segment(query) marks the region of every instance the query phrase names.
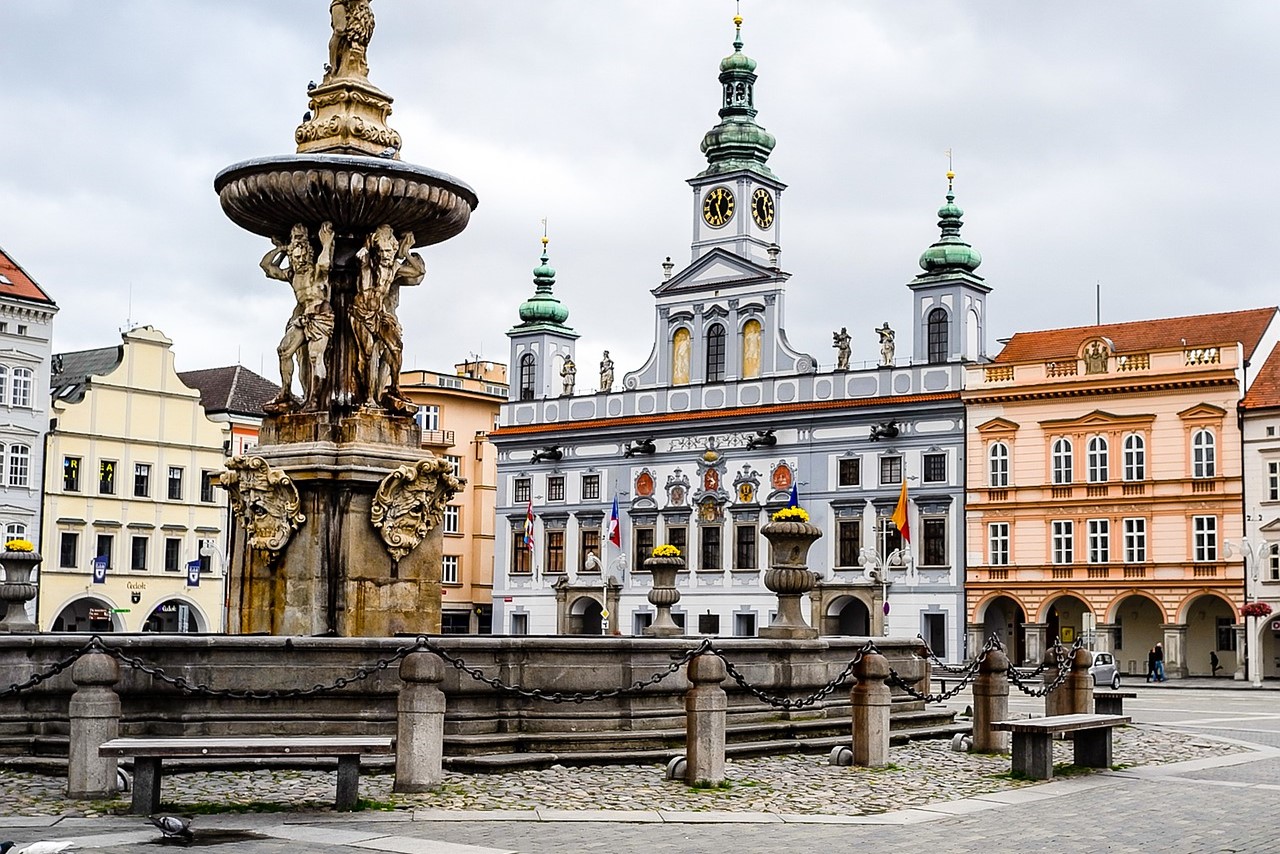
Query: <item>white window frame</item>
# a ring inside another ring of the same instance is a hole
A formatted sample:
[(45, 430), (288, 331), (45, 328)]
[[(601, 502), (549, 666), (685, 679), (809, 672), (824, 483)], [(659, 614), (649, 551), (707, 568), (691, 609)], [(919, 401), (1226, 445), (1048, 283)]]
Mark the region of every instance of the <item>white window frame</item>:
[(31, 408), (33, 395), (34, 373), (31, 369), (22, 367), (12, 369), (11, 376), (11, 403), (13, 407)]
[(1216, 476), (1216, 438), (1212, 430), (1205, 428), (1200, 428), (1192, 435), (1192, 478), (1212, 478)]
[(1010, 458), (1009, 447), (1004, 441), (993, 442), (988, 451), (988, 481), (990, 487), (999, 488), (1009, 487), (1009, 456)]
[(453, 455), (444, 455), (444, 459), (451, 465), (451, 474), (456, 478), (461, 477), (462, 457)]
[(1109, 479), (1109, 443), (1105, 436), (1093, 436), (1088, 440), (1087, 449), (1087, 479), (1089, 483), (1106, 483)]
[(1193, 542), (1193, 561), (1198, 562), (1215, 562), (1219, 559), (1218, 548), (1218, 520), (1216, 516), (1192, 516)]
[(1270, 461), (1267, 463), (1268, 481), (1268, 501), (1280, 501), (1280, 461)]
[(460, 557), (455, 555), (443, 555), (441, 559), (441, 584), (460, 584)]
[(460, 517), (460, 511), (461, 509), (459, 505), (446, 505), (444, 509), (443, 520), (443, 533), (448, 534), (461, 534)]
[(988, 524), (988, 565), (993, 566), (1008, 566), (1010, 562), (1010, 522), (993, 522)]
[(436, 405), (420, 405), (415, 416), (415, 420), (422, 431), (440, 431), (440, 406)]
[(8, 446), (6, 457), (7, 461), (6, 470), (6, 482), (9, 487), (24, 488), (30, 487), (31, 448), (24, 444), (16, 443)]
[(1105, 564), (1110, 562), (1110, 519), (1087, 519), (1088, 551), (1088, 564)]
[(1056, 565), (1068, 565), (1074, 563), (1074, 520), (1053, 520), (1051, 524), (1052, 538), (1052, 563)]
[(1059, 437), (1053, 440), (1051, 458), (1051, 482), (1055, 485), (1067, 485), (1073, 483), (1074, 472), (1073, 445), (1071, 440), (1066, 437)]
[(1146, 479), (1145, 438), (1140, 434), (1134, 433), (1126, 436), (1124, 440), (1123, 451), (1123, 480), (1130, 482), (1142, 481)]
[(1124, 563), (1129, 564), (1145, 563), (1147, 559), (1147, 519), (1143, 517), (1131, 517), (1122, 520), (1124, 543)]

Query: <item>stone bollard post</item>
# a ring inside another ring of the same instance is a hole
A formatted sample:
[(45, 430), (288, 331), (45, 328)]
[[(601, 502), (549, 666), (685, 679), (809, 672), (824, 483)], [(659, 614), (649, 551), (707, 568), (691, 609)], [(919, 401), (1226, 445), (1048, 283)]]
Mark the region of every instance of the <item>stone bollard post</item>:
[(1010, 736), (1008, 732), (993, 731), (990, 726), (994, 722), (1008, 719), (1009, 682), (1007, 674), (1010, 663), (1006, 654), (997, 648), (986, 653), (979, 666), (973, 685), (974, 707), (973, 730), (973, 751), (981, 753), (1009, 753)]
[(94, 652), (80, 657), (73, 666), (71, 676), (77, 687), (70, 700), (69, 709), (70, 728), (67, 797), (75, 799), (101, 799), (113, 797), (117, 790), (118, 758), (99, 756), (99, 746), (118, 736), (121, 711), (120, 699), (113, 687), (119, 682), (120, 672), (117, 660), (106, 653)]
[[(1045, 695), (1045, 716), (1055, 716), (1069, 713), (1070, 704), (1066, 696), (1067, 692), (1067, 686), (1065, 682)], [(1049, 686), (1058, 680), (1060, 674), (1055, 653), (1057, 647), (1051, 646), (1045, 650), (1043, 661), (1045, 665), (1042, 676), (1044, 685)]]
[(727, 711), (727, 696), (721, 685), (728, 673), (723, 660), (711, 653), (702, 653), (691, 659), (687, 667), (687, 677), (691, 685), (685, 697), (686, 715), (686, 757), (685, 782), (691, 786), (706, 788), (719, 786), (724, 780)]
[(408, 793), (432, 791), (443, 782), (442, 762), (445, 707), (445, 697), (440, 687), (444, 674), (444, 663), (433, 653), (419, 651), (408, 654), (399, 665), (399, 674), (403, 683), (398, 698), (396, 757), (394, 791)]
[(1074, 654), (1069, 675), (1062, 689), (1066, 706), (1062, 714), (1089, 714), (1093, 712), (1093, 689), (1091, 676), (1088, 672), (1092, 662), (1092, 655), (1087, 649), (1077, 649)]
[(853, 752), (853, 764), (866, 767), (881, 767), (889, 763), (889, 744), (891, 691), (886, 683), (890, 670), (888, 660), (880, 653), (866, 653), (855, 667), (853, 674), (857, 681), (851, 691)]

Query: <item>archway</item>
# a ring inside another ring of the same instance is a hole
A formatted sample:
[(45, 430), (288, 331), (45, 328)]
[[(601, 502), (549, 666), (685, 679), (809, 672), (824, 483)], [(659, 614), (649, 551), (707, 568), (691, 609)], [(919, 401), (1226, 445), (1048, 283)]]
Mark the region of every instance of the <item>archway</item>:
[(1206, 593), (1189, 600), (1183, 614), (1187, 628), (1184, 665), (1189, 676), (1209, 676), (1212, 671), (1212, 664), (1214, 657), (1228, 675), (1234, 673), (1237, 663), (1237, 641), (1234, 627), (1238, 619), (1231, 604), (1220, 596), (1212, 593)]
[(114, 613), (112, 605), (104, 600), (93, 597), (84, 597), (68, 603), (53, 621), (51, 632), (84, 632), (95, 633), (116, 632), (122, 630), (119, 615)]
[(196, 633), (207, 630), (202, 624), (202, 617), (194, 605), (178, 598), (163, 601), (157, 605), (143, 626), (142, 631), (150, 632), (180, 634), (185, 633)]
[[(1011, 662), (1018, 663), (1023, 661), (1026, 647), (1025, 640), (1025, 611), (1019, 602), (1008, 596), (999, 596), (989, 602), (982, 613), (983, 642), (992, 637), (997, 638), (1003, 646)], [(971, 649), (971, 654), (977, 651)]]
[(1048, 601), (1042, 613), (1042, 620), (1046, 625), (1045, 636), (1046, 644), (1051, 645), (1056, 638), (1066, 645), (1073, 644), (1079, 638), (1084, 638), (1084, 643), (1089, 644), (1092, 640), (1091, 634), (1094, 630), (1094, 623), (1092, 611), (1084, 601), (1072, 594), (1062, 594)]
[(1148, 667), (1147, 659), (1149, 651), (1158, 643), (1163, 643), (1163, 625), (1166, 621), (1163, 608), (1145, 595), (1131, 594), (1122, 599), (1115, 607), (1113, 621), (1115, 642), (1114, 647), (1116, 660), (1122, 671), (1129, 675), (1146, 675)]
[(603, 622), (603, 606), (594, 598), (583, 596), (572, 602), (569, 613), (569, 634), (598, 635), (602, 634)]
[(871, 616), (867, 605), (857, 597), (843, 596), (834, 600), (828, 608), (825, 621), (828, 635), (853, 636), (871, 636)]
[(1256, 664), (1250, 664), (1250, 678), (1257, 679), (1280, 678), (1280, 614), (1274, 613), (1268, 617), (1259, 620), (1256, 634), (1249, 655), (1257, 658)]

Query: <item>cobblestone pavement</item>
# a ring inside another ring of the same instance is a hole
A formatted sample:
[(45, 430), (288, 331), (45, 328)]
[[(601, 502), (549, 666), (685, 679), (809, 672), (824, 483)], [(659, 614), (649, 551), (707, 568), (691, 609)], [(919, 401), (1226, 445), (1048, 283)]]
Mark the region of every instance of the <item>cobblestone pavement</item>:
[[(728, 761), (726, 789), (700, 790), (664, 780), (661, 766), (604, 766), (534, 770), (488, 775), (446, 774), (446, 783), (439, 792), (409, 795), (393, 794), (391, 774), (375, 774), (361, 779), (361, 797), (388, 808), (447, 810), (643, 810), (763, 812), (798, 814), (866, 815), (1033, 785), (1009, 778), (1009, 758), (953, 753), (949, 741), (925, 741), (892, 748), (889, 769), (868, 769), (830, 766), (825, 755), (797, 755)], [(161, 797), (167, 808), (177, 810), (241, 804), (256, 809), (328, 810), (332, 802), (336, 775), (331, 771), (216, 771), (164, 776)], [(80, 802), (65, 800), (63, 779), (0, 770), (0, 815), (55, 815), (94, 816), (127, 810), (127, 800)], [(1157, 729), (1132, 727), (1116, 731), (1112, 758), (1117, 767), (1189, 760), (1238, 752), (1244, 747)], [(1071, 762), (1071, 743), (1055, 744), (1056, 762)]]

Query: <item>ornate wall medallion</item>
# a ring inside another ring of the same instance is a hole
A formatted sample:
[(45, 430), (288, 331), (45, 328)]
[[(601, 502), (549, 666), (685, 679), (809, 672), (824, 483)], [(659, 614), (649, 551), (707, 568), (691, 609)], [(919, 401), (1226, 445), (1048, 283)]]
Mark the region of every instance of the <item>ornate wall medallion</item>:
[(255, 549), (278, 553), (284, 549), (293, 534), (307, 519), (302, 512), (299, 492), (285, 472), (273, 469), (262, 456), (236, 456), (227, 461), (227, 469), (219, 474), (219, 482), (228, 490), (233, 511), (246, 529), (249, 545)]
[(397, 562), (414, 549), (441, 520), (446, 503), (465, 485), (466, 480), (453, 477), (451, 464), (445, 459), (431, 458), (399, 467), (382, 480), (374, 496), (370, 516), (372, 525), (379, 532), (389, 554)]

